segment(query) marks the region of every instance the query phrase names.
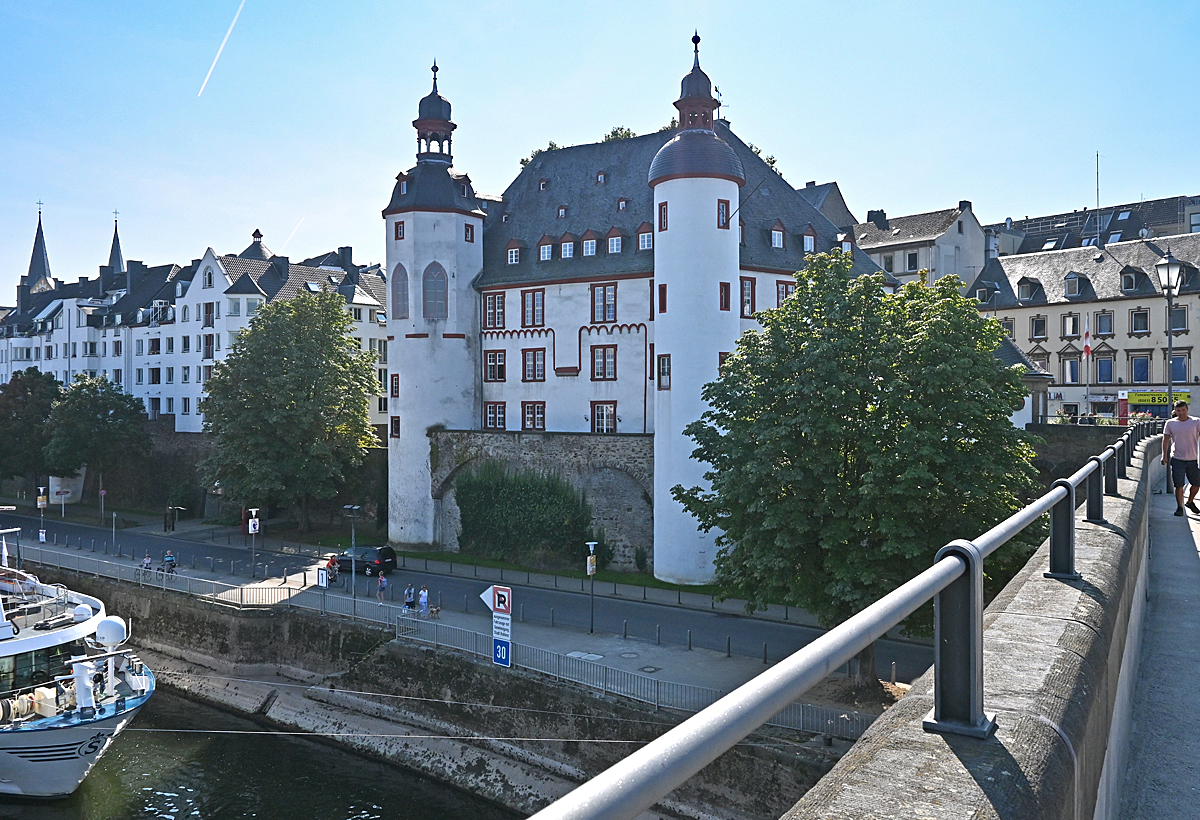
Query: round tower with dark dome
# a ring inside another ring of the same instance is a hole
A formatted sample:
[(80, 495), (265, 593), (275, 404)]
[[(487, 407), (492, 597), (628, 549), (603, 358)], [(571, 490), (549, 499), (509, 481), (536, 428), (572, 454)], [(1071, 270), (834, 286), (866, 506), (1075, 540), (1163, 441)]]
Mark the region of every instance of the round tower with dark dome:
[(452, 168), (451, 135), (454, 130), (450, 104), (437, 90), (437, 63), (433, 63), (433, 90), (418, 103), (416, 165), (397, 176), (390, 203), (383, 211), (389, 294), (388, 310), (389, 360), (389, 540), (396, 543), (431, 544), (438, 541), (438, 505), (430, 494), (431, 474), (427, 430), (438, 424), (451, 429), (470, 429), (477, 423), (479, 402), (475, 389), (479, 332), (476, 295), (470, 284), (483, 268), (483, 214), (468, 176)]
[(713, 581), (716, 532), (700, 532), (697, 521), (671, 496), (670, 487), (704, 485), (705, 464), (690, 457), (695, 443), (682, 432), (686, 425), (700, 418), (707, 406), (700, 396), (703, 385), (717, 378), (721, 358), (733, 350), (743, 325), (739, 310), (740, 234), (734, 223), (745, 174), (736, 152), (714, 131), (713, 116), (718, 104), (712, 95), (710, 79), (699, 66), (699, 35), (692, 37), (695, 55), (692, 69), (682, 80), (680, 97), (674, 104), (679, 113), (678, 133), (657, 152), (649, 168), (648, 183), (654, 190), (654, 276), (657, 304), (654, 326), (656, 389), (654, 405), (654, 572), (658, 578), (676, 583), (699, 584)]

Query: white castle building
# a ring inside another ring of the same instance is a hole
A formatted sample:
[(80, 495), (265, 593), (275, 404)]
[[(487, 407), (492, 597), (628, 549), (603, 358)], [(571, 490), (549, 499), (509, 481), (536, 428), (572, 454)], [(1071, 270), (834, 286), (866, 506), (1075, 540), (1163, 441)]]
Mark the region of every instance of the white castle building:
[[(670, 495), (671, 486), (701, 484), (705, 466), (690, 457), (695, 445), (682, 431), (706, 409), (700, 394), (760, 309), (775, 306), (794, 289), (793, 272), (804, 267), (807, 255), (839, 248), (853, 253), (857, 271), (880, 270), (807, 196), (776, 173), (718, 117), (709, 77), (700, 69), (696, 36), (695, 60), (676, 103), (678, 127), (638, 137), (538, 152), (499, 199), (477, 195), (467, 174), (453, 168), (451, 104), (438, 93), (435, 64), (433, 91), (420, 101), (416, 120), (417, 164), (400, 175), (384, 212), (392, 355), (390, 391), (389, 538), (412, 545), (451, 541), (454, 534), (439, 532), (429, 434), (441, 429), (519, 436), (566, 433), (611, 437), (653, 434), (653, 545), (655, 576), (678, 583), (706, 583), (714, 578), (715, 534), (699, 532), (696, 521)], [(832, 208), (842, 199), (810, 184)]]

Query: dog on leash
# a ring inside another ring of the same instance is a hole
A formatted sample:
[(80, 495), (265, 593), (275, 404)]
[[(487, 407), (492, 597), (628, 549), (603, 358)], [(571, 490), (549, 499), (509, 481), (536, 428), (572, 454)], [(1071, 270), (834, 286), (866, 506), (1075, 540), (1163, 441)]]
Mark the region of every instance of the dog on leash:
[(441, 606), (430, 606), (428, 612), (428, 619), (440, 619)]

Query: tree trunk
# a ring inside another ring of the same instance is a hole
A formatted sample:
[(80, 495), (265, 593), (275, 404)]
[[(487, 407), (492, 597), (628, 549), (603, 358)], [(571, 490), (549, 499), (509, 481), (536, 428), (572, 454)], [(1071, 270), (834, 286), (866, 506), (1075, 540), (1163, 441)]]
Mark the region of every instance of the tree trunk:
[(298, 515), (297, 530), (301, 533), (307, 533), (311, 532), (311, 523), (309, 511), (308, 496), (302, 496), (299, 501), (298, 508)]
[(853, 680), (855, 689), (864, 690), (879, 689), (881, 684), (876, 671), (875, 646), (873, 642), (849, 662), (850, 675)]

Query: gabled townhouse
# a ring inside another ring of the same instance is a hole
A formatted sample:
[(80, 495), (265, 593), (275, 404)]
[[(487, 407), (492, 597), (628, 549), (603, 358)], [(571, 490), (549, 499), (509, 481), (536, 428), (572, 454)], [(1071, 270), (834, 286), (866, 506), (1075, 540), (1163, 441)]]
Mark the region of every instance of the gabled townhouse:
[(903, 283), (924, 275), (929, 283), (953, 274), (967, 283), (977, 275), (984, 263), (984, 233), (969, 200), (961, 200), (957, 207), (932, 212), (889, 218), (883, 209), (868, 211), (866, 222), (857, 224), (848, 229), (857, 243), (875, 263)]
[(35, 366), (69, 384), (78, 373), (105, 377), (144, 401), (148, 417), (172, 416), (176, 432), (198, 433), (204, 424), (199, 405), (214, 364), (223, 358), (235, 337), (265, 302), (292, 296), (301, 291), (336, 290), (346, 299), (360, 347), (377, 352), (379, 393), (372, 406), (372, 421), (382, 435), (388, 412), (384, 393), (387, 376), (386, 282), (378, 266), (363, 268), (353, 264), (349, 247), (295, 264), (267, 250), (257, 229), (249, 246), (239, 254), (217, 255), (211, 248), (184, 268), (175, 264), (155, 266), (124, 260), (116, 225), (108, 265), (101, 266), (97, 277), (66, 284), (52, 277), (40, 213), (29, 270), (18, 286), (16, 308), (0, 320), (0, 380), (8, 381), (13, 371)]

